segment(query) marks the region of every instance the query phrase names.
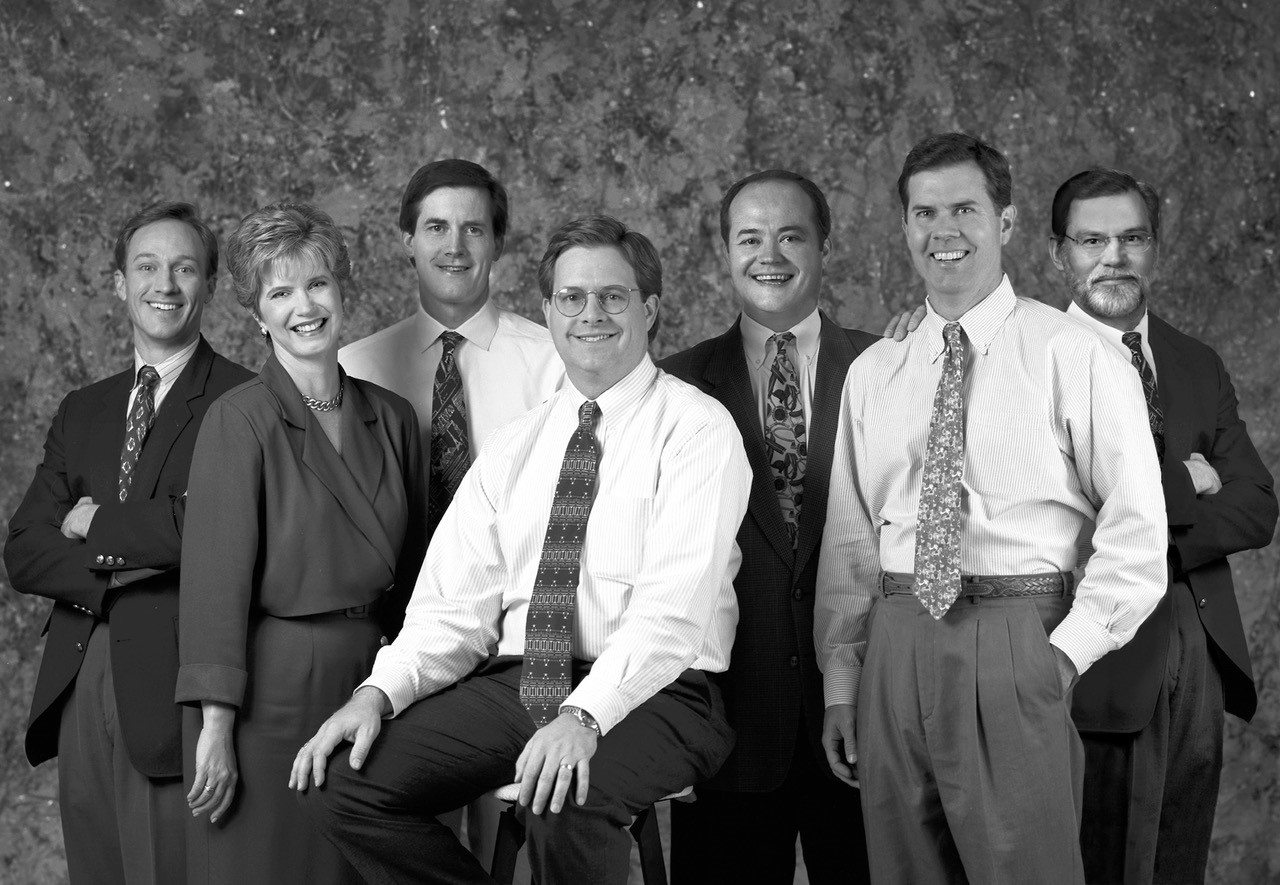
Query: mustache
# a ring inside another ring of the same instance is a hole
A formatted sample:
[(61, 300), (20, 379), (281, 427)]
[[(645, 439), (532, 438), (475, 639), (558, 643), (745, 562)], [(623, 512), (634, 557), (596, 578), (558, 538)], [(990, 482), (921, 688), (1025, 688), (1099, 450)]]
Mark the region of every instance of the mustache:
[(1140, 275), (1130, 272), (1099, 269), (1089, 274), (1086, 282), (1091, 285), (1095, 283), (1106, 281), (1130, 281), (1140, 284), (1144, 283), (1145, 279)]

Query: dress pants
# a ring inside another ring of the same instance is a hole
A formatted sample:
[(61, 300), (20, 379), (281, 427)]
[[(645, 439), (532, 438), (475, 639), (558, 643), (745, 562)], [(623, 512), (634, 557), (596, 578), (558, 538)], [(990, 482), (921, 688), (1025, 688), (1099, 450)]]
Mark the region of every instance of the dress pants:
[(1167, 671), (1150, 724), (1138, 733), (1082, 733), (1087, 760), (1081, 840), (1087, 880), (1098, 885), (1154, 883), (1204, 883), (1223, 758), (1224, 703), (1222, 681), (1190, 587), (1175, 580), (1168, 589), (1172, 608)]
[(983, 885), (1075, 885), (1084, 881), (1078, 836), (1084, 755), (1047, 636), (1068, 612), (1071, 600), (1057, 597), (988, 598), (960, 597), (942, 620), (936, 621), (912, 594), (879, 597), (872, 608), (858, 704), (856, 743), (872, 881), (880, 885), (924, 885), (973, 882)]
[(717, 881), (782, 885), (794, 882), (796, 871), (796, 842), (799, 837), (808, 879), (812, 885), (862, 885), (869, 881), (860, 792), (838, 781), (815, 756), (802, 719), (788, 777), (777, 789), (765, 792), (726, 792), (698, 786), (694, 803), (672, 802), (671, 868), (673, 885), (706, 885)]
[[(370, 885), (398, 883), (490, 883), (488, 871), (435, 816), (513, 781), (515, 761), (536, 729), (519, 699), (520, 658), (494, 658), (459, 683), (414, 704), (384, 724), (361, 771), (350, 769), (347, 746), (331, 757), (324, 787), (308, 790), (306, 803), (319, 828), (337, 845)], [(528, 839), (530, 867), (540, 885), (625, 885), (632, 841), (627, 829), (634, 815), (660, 798), (715, 773), (734, 743), (717, 689), (706, 673), (688, 669), (679, 679), (636, 708), (601, 739), (591, 760), (588, 801), (581, 807), (571, 798), (559, 814), (521, 812)], [(575, 683), (589, 672), (588, 663), (574, 665)]]
[(188, 814), (181, 777), (154, 780), (138, 772), (129, 760), (118, 720), (110, 655), (110, 625), (102, 621), (91, 632), (80, 670), (62, 709), (58, 745), (59, 799), (70, 882), (76, 885), (162, 885), (185, 881), (185, 827)]

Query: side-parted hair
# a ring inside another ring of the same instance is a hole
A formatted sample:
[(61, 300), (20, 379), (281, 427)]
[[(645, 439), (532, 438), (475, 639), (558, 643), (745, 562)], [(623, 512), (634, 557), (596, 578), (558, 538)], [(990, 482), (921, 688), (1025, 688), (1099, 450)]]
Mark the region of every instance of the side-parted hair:
[(133, 236), (143, 227), (160, 221), (173, 220), (187, 224), (194, 230), (201, 241), (205, 252), (205, 274), (207, 278), (215, 277), (218, 269), (219, 253), (217, 238), (213, 231), (199, 216), (197, 207), (189, 202), (173, 201), (162, 201), (147, 206), (126, 220), (116, 239), (113, 256), (114, 270), (124, 272), (128, 254), (128, 247)]
[(508, 224), (509, 200), (505, 187), (486, 169), (478, 164), (460, 158), (450, 158), (432, 162), (420, 167), (409, 180), (402, 197), (399, 218), (399, 226), (402, 232), (408, 234), (414, 233), (422, 200), (433, 191), (445, 187), (474, 188), (488, 193), (493, 235), (498, 244), (504, 240)]
[(1075, 201), (1099, 197), (1138, 193), (1145, 206), (1152, 235), (1158, 238), (1160, 223), (1160, 197), (1153, 186), (1123, 171), (1107, 168), (1095, 167), (1072, 176), (1059, 187), (1053, 199), (1051, 215), (1051, 228), (1053, 236), (1060, 241), (1065, 235), (1071, 207)]
[(813, 206), (814, 220), (822, 241), (829, 238), (831, 227), (831, 212), (823, 191), (813, 182), (800, 174), (784, 169), (775, 168), (757, 172), (736, 181), (725, 193), (720, 203), (719, 216), (720, 230), (723, 242), (727, 246), (729, 241), (730, 213), (732, 202), (745, 187), (758, 182), (779, 181), (794, 183), (808, 196)]
[(922, 172), (971, 162), (976, 164), (984, 176), (987, 191), (997, 210), (1001, 211), (1012, 204), (1012, 177), (1009, 163), (1003, 154), (988, 144), (966, 133), (952, 132), (931, 135), (917, 143), (907, 154), (897, 185), (904, 221), (908, 210), (908, 185), (911, 177)]
[(345, 240), (329, 215), (312, 205), (281, 202), (255, 210), (244, 217), (227, 242), (227, 262), (237, 302), (258, 317), (257, 302), (264, 279), (274, 262), (309, 258), (323, 264), (333, 275), (341, 291), (351, 277), (351, 265)]
[[(631, 230), (615, 218), (605, 215), (593, 215), (574, 219), (563, 225), (552, 234), (538, 268), (539, 288), (544, 299), (551, 299), (556, 261), (569, 249), (575, 247), (600, 248), (616, 247), (634, 271), (642, 296), (662, 296), (662, 268), (656, 249), (648, 238), (637, 231)], [(655, 320), (649, 331), (649, 339), (653, 341), (659, 326), (659, 318), (655, 315)]]

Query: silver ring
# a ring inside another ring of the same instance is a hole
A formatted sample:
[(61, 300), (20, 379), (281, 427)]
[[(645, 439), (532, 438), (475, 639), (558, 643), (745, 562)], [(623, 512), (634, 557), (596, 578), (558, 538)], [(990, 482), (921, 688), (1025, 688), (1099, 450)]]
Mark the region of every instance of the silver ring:
[(560, 766), (561, 770), (571, 770), (575, 767), (572, 763), (562, 762)]
[(213, 791), (214, 787), (211, 785), (207, 785), (204, 789), (203, 793), (209, 793)]

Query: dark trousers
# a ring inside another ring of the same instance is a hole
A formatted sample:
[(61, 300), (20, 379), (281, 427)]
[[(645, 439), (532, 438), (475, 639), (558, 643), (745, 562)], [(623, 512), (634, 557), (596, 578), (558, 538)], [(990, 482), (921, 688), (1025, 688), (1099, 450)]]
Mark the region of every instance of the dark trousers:
[(58, 745), (59, 799), (70, 882), (98, 885), (162, 885), (185, 880), (185, 828), (188, 815), (182, 778), (151, 779), (137, 771), (129, 760), (119, 724), (111, 664), (109, 624), (101, 623), (93, 629), (79, 673), (62, 710)]
[(1087, 881), (1101, 885), (1109, 883), (1204, 883), (1218, 792), (1223, 753), (1224, 703), (1221, 677), (1197, 611), (1193, 593), (1183, 582), (1172, 582), (1169, 591), (1172, 608), (1167, 671), (1151, 722), (1141, 732), (1120, 734), (1082, 733), (1087, 760), (1081, 838)]
[[(321, 830), (339, 847), (370, 885), (397, 883), (491, 883), (483, 867), (436, 816), (514, 780), (514, 762), (536, 729), (519, 700), (520, 658), (493, 659), (458, 684), (418, 702), (385, 723), (361, 772), (351, 771), (346, 748), (331, 758), (325, 787), (308, 791), (307, 805)], [(544, 885), (624, 885), (628, 876), (631, 816), (666, 795), (712, 775), (727, 756), (734, 743), (716, 687), (702, 671), (687, 670), (679, 679), (634, 710), (602, 738), (591, 761), (588, 801), (580, 807), (571, 798), (560, 813), (522, 814), (528, 838), (530, 863), (535, 880)], [(575, 681), (589, 673), (589, 664), (575, 666)]]
[(769, 792), (725, 792), (698, 786), (695, 803), (672, 802), (671, 868), (673, 885), (705, 885), (716, 881), (781, 885), (794, 882), (796, 870), (796, 841), (799, 836), (808, 878), (812, 885), (860, 885), (869, 881), (860, 792), (837, 781), (814, 756), (802, 721), (789, 774), (781, 786)]

